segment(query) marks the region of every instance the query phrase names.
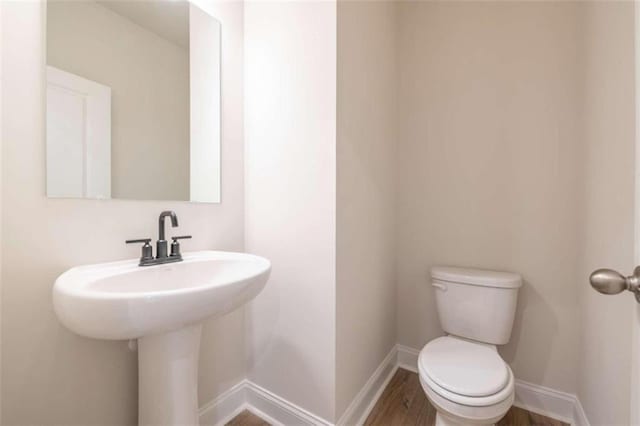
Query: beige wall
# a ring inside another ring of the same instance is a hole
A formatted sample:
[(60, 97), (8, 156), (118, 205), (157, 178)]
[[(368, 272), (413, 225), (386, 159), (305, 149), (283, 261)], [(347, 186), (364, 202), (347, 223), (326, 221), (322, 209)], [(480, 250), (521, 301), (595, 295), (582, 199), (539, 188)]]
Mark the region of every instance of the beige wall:
[[(124, 245), (125, 238), (146, 236), (157, 237), (157, 214), (164, 209), (175, 209), (180, 219), (180, 233), (194, 235), (185, 250), (210, 249), (243, 250), (243, 83), (241, 78), (243, 66), (242, 4), (213, 2), (201, 0), (202, 4), (219, 17), (225, 30), (223, 41), (223, 68), (222, 203), (218, 205), (194, 205), (183, 202), (149, 202), (46, 199), (45, 195), (44, 90), (45, 40), (43, 32), (44, 16), (42, 4), (35, 2), (2, 2), (2, 229), (2, 425), (28, 424), (125, 425), (137, 424), (136, 390), (137, 386), (136, 354), (128, 350), (126, 342), (99, 341), (78, 337), (67, 330), (56, 320), (51, 303), (51, 290), (56, 276), (73, 265), (139, 256), (139, 248)], [(208, 322), (204, 328), (200, 367), (200, 403), (206, 403), (244, 377), (243, 311), (238, 310), (218, 320)]]
[[(582, 73), (581, 6), (577, 3), (469, 2), (413, 2), (400, 4), (399, 65), (400, 122), (398, 164), (398, 341), (418, 349), (441, 333), (433, 295), (429, 282), (429, 268), (434, 265), (458, 265), (520, 272), (524, 278), (511, 342), (500, 350), (519, 379), (574, 393), (577, 388), (577, 359), (582, 355), (579, 349), (578, 256), (580, 249), (583, 144), (581, 131)], [(580, 285), (587, 285), (583, 276)]]
[(337, 122), (337, 208), (336, 359), (336, 418), (339, 418), (396, 342), (395, 225), (396, 198), (395, 193), (397, 84), (395, 47), (396, 23), (396, 6), (391, 2), (342, 1), (338, 3)]
[[(44, 195), (43, 12), (39, 3), (1, 3), (2, 165), (2, 264), (2, 424), (136, 424), (136, 354), (128, 351), (125, 342), (106, 342), (75, 337), (56, 321), (49, 296), (54, 278), (71, 265), (137, 256), (139, 249), (122, 245), (123, 238), (156, 234), (156, 214), (165, 207), (177, 210), (183, 231), (194, 235), (189, 248), (243, 249), (245, 225), (247, 249), (273, 259), (273, 275), (267, 288), (248, 309), (206, 324), (201, 354), (200, 401), (207, 402), (244, 376), (247, 353), (250, 379), (327, 420), (338, 418), (390, 344), (393, 304), (389, 263), (368, 263), (387, 255), (393, 242), (386, 227), (395, 214), (388, 207), (392, 168), (397, 166), (397, 341), (417, 348), (441, 333), (428, 280), (428, 267), (442, 263), (515, 270), (525, 277), (512, 341), (502, 352), (520, 379), (579, 394), (592, 424), (628, 424), (631, 297), (601, 297), (587, 286), (587, 275), (594, 267), (609, 266), (628, 272), (633, 266), (633, 13), (631, 4), (523, 3), (403, 3), (398, 6), (397, 71), (374, 63), (376, 71), (358, 76), (360, 66), (374, 60), (370, 40), (376, 40), (382, 56), (390, 55), (391, 22), (387, 4), (339, 4), (337, 14), (335, 3), (251, 3), (244, 14), (239, 3), (206, 3), (223, 24), (223, 189), (221, 205), (145, 202), (47, 200)], [(399, 104), (397, 164), (383, 161), (382, 155), (393, 156), (392, 116), (383, 115), (390, 106), (367, 101), (393, 98), (387, 77), (397, 72)], [(247, 19), (247, 171), (243, 174), (243, 102), (243, 19)], [(243, 225), (245, 179), (247, 214)], [(605, 197), (614, 207), (598, 202)]]
[(47, 3), (47, 64), (111, 87), (112, 91), (112, 198), (163, 200), (189, 200), (189, 51), (101, 5), (91, 1), (56, 1)]
[(265, 256), (272, 261), (272, 274), (267, 286), (248, 307), (246, 332), (249, 356), (249, 378), (259, 385), (325, 419), (333, 420), (335, 412), (335, 342), (336, 176), (336, 2), (250, 2), (245, 4), (245, 85), (246, 205), (245, 226), (247, 251)]
[(582, 310), (581, 320), (582, 346), (578, 357), (580, 369), (578, 395), (592, 425), (615, 424), (619, 425), (630, 424), (631, 324), (638, 319), (633, 316), (636, 304), (631, 294), (609, 297), (598, 294), (589, 287), (586, 280), (591, 271), (600, 267), (614, 268), (628, 275), (634, 268), (634, 142), (635, 110), (634, 101), (634, 18), (633, 3), (590, 3), (585, 8), (585, 94), (584, 173), (584, 202), (582, 210), (584, 239), (582, 252), (583, 263), (579, 280), (579, 298)]

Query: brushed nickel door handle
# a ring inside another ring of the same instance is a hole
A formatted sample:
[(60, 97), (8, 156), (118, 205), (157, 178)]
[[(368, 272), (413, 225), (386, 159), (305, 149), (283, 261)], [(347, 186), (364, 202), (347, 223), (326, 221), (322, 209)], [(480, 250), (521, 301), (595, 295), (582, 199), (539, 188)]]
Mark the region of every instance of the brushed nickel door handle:
[(640, 303), (640, 266), (635, 268), (635, 269), (633, 274), (626, 277), (617, 271), (610, 269), (596, 269), (590, 276), (590, 282), (592, 287), (599, 292), (603, 294), (612, 295), (618, 294), (626, 290), (630, 291), (634, 293), (637, 301)]

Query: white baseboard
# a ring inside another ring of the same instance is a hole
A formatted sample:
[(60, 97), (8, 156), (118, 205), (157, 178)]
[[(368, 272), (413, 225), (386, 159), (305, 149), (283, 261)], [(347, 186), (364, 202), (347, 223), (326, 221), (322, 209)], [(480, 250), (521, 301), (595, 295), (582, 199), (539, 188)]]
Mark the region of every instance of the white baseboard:
[(308, 425), (331, 426), (332, 423), (294, 404), (258, 385), (248, 380), (245, 383), (246, 390), (247, 404), (252, 407), (265, 414), (267, 417), (261, 416), (270, 423), (276, 425)]
[(574, 395), (533, 384), (520, 380), (516, 380), (515, 389), (515, 398), (514, 405), (532, 412), (557, 419), (574, 425), (576, 424), (574, 417), (575, 408), (578, 403), (576, 396)]
[(577, 397), (575, 406), (574, 404), (573, 417), (573, 426), (590, 426), (590, 424), (587, 417), (583, 407), (579, 399)]
[(227, 423), (244, 410), (248, 410), (274, 426), (287, 425), (307, 425), (332, 426), (331, 423), (284, 399), (246, 379), (239, 382), (210, 402), (201, 407), (199, 411), (200, 426), (221, 426)]
[[(249, 380), (245, 379), (241, 381), (212, 401), (200, 408), (200, 425), (205, 426), (219, 426), (223, 425), (244, 410), (250, 411), (262, 418), (274, 426), (287, 425), (303, 425), (334, 426), (334, 424), (292, 403)], [(392, 349), (365, 384), (336, 424), (342, 426), (363, 424), (375, 404), (398, 368), (397, 346)]]
[(226, 423), (238, 414), (245, 409), (246, 402), (245, 389), (245, 380), (242, 380), (223, 393), (213, 400), (201, 407), (199, 411), (200, 425), (205, 426), (213, 426), (222, 425)]
[(418, 372), (418, 364), (419, 350), (406, 346), (398, 344), (396, 346), (398, 353), (397, 358), (397, 362), (399, 367), (416, 373)]
[[(292, 403), (264, 388), (246, 379), (240, 382), (200, 409), (200, 425), (205, 426), (218, 426), (223, 425), (242, 411), (247, 409), (275, 426), (286, 425), (307, 425), (334, 426), (334, 424)], [(336, 424), (337, 426), (362, 425), (389, 382), (399, 367), (416, 373), (419, 354), (418, 350), (402, 345), (395, 345), (355, 397)], [(575, 395), (518, 380), (516, 380), (515, 399), (514, 405), (530, 411), (563, 421), (575, 426), (590, 426), (580, 401)]]
[(397, 347), (393, 347), (389, 353), (377, 368), (358, 393), (342, 415), (336, 424), (339, 426), (350, 425), (362, 425), (365, 421), (368, 415), (398, 368), (397, 355), (398, 354)]

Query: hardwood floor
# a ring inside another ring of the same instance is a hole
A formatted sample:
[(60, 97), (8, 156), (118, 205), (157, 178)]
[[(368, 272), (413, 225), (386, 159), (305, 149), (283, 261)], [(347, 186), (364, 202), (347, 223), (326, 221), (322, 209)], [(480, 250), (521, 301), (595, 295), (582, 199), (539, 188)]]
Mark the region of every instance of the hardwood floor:
[(514, 426), (526, 426), (530, 425), (541, 426), (570, 426), (566, 423), (537, 414), (528, 411), (517, 407), (512, 407), (502, 420), (501, 419), (496, 425), (503, 426), (509, 425)]
[(430, 404), (423, 391), (420, 384), (418, 375), (403, 369), (398, 369), (372, 410), (364, 424), (365, 426), (378, 425), (434, 425), (436, 412), (435, 408)]
[[(399, 369), (385, 389), (366, 421), (365, 426), (388, 425), (402, 425), (431, 426), (435, 424), (436, 409), (431, 405), (423, 391), (419, 382), (418, 374), (401, 369)], [(497, 426), (569, 426), (568, 424), (515, 407), (512, 407), (502, 420), (498, 421)]]
[(225, 426), (270, 426), (270, 424), (247, 410), (244, 410), (238, 415), (229, 422)]
[[(436, 411), (426, 397), (420, 385), (418, 375), (403, 369), (398, 369), (369, 415), (365, 422), (365, 426), (390, 426), (395, 425), (434, 426)], [(498, 422), (496, 426), (570, 426), (565, 423), (515, 407), (512, 407), (503, 419)], [(247, 411), (244, 411), (226, 425), (235, 426), (268, 426), (267, 422)]]

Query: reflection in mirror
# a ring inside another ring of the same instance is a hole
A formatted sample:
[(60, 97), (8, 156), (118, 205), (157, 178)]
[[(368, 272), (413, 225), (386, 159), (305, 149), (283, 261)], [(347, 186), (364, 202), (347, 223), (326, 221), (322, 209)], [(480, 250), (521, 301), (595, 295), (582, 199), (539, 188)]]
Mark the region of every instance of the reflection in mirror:
[(47, 156), (47, 193), (48, 197), (156, 200), (187, 200), (201, 202), (220, 202), (220, 22), (188, 1), (88, 1), (51, 1), (47, 2), (47, 125), (46, 134)]

